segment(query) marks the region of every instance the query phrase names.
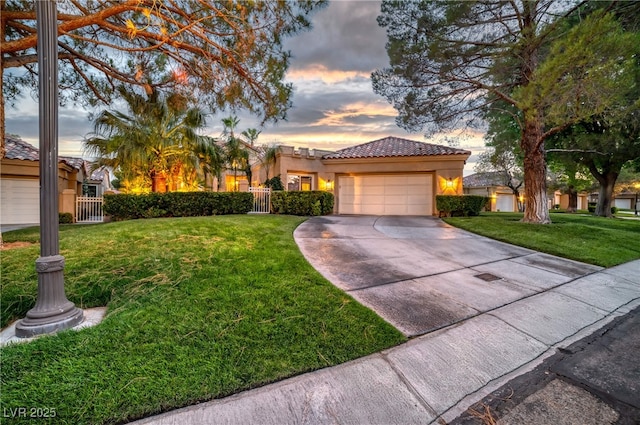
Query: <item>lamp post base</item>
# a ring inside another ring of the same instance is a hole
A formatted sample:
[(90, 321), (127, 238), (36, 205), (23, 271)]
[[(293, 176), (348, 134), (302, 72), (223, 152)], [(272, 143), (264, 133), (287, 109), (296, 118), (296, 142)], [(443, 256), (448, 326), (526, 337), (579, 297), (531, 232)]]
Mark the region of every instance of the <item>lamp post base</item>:
[(74, 327), (83, 321), (83, 311), (67, 300), (64, 291), (64, 279), (63, 275), (64, 257), (59, 255), (41, 257), (36, 260), (36, 269), (38, 273), (38, 297), (35, 307), (28, 311), (25, 318), (16, 323), (16, 336), (22, 338), (51, 333)]

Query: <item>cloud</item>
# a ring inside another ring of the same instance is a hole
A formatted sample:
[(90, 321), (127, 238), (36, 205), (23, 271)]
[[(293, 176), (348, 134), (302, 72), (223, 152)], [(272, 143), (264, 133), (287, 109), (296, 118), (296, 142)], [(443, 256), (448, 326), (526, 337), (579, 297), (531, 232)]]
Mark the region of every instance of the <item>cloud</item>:
[[(83, 110), (69, 107), (60, 107), (58, 112), (59, 120), (58, 126), (59, 154), (61, 155), (81, 157), (83, 153), (82, 144), (83, 137), (92, 129), (91, 123), (87, 118), (87, 112)], [(5, 125), (7, 134), (16, 134), (26, 141), (37, 147), (39, 144), (39, 111), (38, 104), (30, 98), (23, 98), (13, 106), (10, 106), (6, 111)]]
[(326, 8), (317, 12), (312, 18), (313, 30), (298, 35), (288, 40), (284, 46), (292, 51), (292, 70), (311, 68), (320, 64), (330, 70), (370, 72), (379, 67), (384, 66), (387, 62), (387, 56), (385, 47), (386, 39), (386, 32), (378, 26), (376, 19), (380, 12), (380, 1), (331, 1)]

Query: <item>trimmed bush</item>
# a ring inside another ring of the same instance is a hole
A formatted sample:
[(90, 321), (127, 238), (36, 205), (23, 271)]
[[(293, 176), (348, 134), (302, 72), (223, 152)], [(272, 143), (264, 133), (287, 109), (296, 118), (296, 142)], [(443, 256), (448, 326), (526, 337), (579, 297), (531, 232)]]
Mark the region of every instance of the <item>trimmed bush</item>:
[[(588, 202), (588, 212), (591, 213), (595, 213), (597, 205), (597, 203), (595, 202)], [(615, 215), (618, 211), (619, 210), (617, 207), (613, 206), (611, 208), (611, 213)]]
[(104, 194), (104, 212), (115, 220), (121, 220), (145, 218), (199, 216), (234, 214), (245, 214), (252, 210), (253, 202), (253, 195), (248, 192), (172, 192), (168, 193), (154, 193), (137, 195), (125, 194)]
[(302, 216), (312, 216), (327, 215), (333, 213), (334, 201), (334, 197), (332, 193), (323, 191), (275, 191), (271, 193), (271, 211), (275, 214), (284, 214)]
[(449, 195), (436, 195), (436, 207), (441, 215), (452, 216), (477, 216), (490, 200), (488, 197), (475, 195), (463, 195), (459, 196)]
[(264, 186), (272, 189), (272, 191), (280, 191), (284, 190), (284, 186), (280, 175), (273, 177), (265, 181)]
[(73, 222), (73, 216), (71, 213), (65, 212), (67, 213), (59, 213), (59, 224), (72, 224)]

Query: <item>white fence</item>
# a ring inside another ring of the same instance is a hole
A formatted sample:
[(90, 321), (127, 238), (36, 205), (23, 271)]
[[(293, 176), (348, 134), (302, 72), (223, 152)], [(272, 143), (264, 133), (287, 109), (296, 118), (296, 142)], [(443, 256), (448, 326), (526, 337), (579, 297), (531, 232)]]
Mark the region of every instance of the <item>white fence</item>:
[(76, 202), (76, 223), (100, 223), (104, 221), (103, 206), (103, 197), (77, 197)]
[(249, 190), (254, 196), (254, 202), (253, 206), (252, 213), (270, 213), (270, 198), (271, 188), (264, 188), (250, 187)]

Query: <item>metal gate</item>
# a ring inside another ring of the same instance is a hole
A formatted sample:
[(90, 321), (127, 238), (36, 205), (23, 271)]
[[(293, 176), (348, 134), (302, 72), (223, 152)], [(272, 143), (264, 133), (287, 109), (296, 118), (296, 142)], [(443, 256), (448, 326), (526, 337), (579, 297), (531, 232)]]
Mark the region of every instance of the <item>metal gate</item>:
[(267, 188), (249, 187), (249, 192), (253, 194), (254, 199), (252, 213), (270, 213), (270, 197), (271, 189)]
[(100, 223), (104, 221), (103, 206), (103, 197), (77, 197), (76, 202), (76, 223)]

